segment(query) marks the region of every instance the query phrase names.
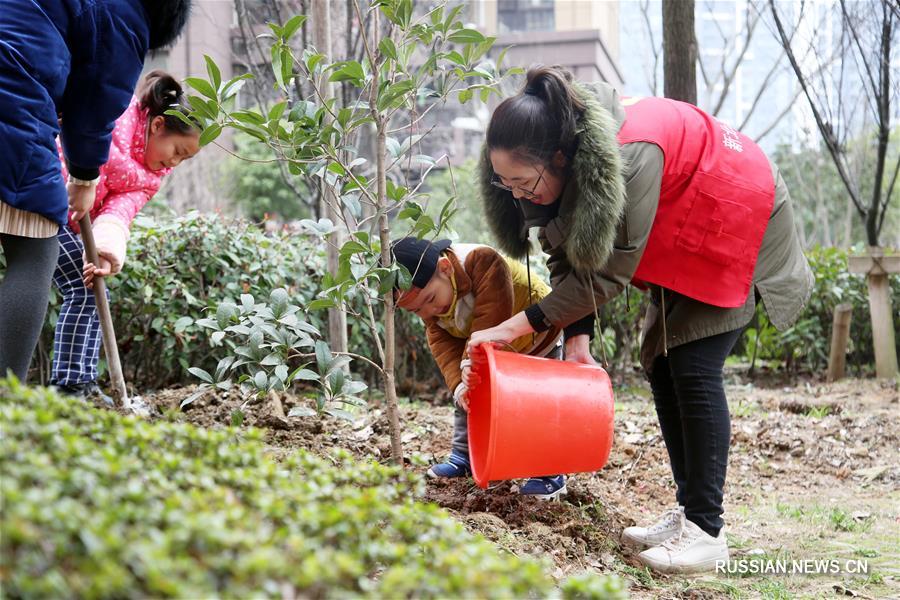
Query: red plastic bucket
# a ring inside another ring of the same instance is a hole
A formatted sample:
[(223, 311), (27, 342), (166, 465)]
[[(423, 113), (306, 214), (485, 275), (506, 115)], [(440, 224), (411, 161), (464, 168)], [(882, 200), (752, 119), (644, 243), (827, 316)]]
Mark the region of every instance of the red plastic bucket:
[(469, 451), (474, 480), (483, 489), (491, 481), (595, 471), (604, 466), (609, 456), (613, 437), (614, 403), (612, 388), (608, 374), (601, 367), (535, 357), (501, 350), (485, 344), (471, 356), (473, 373), (481, 379), (470, 391), (468, 426)]

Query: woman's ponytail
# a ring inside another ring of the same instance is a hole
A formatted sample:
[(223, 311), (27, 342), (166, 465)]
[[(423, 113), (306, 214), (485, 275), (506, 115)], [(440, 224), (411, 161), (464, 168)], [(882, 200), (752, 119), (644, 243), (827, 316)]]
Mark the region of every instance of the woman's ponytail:
[(176, 116), (164, 114), (170, 110), (177, 110), (186, 116), (190, 114), (190, 107), (187, 103), (182, 86), (173, 76), (162, 70), (156, 70), (148, 71), (139, 84), (137, 92), (140, 99), (141, 107), (147, 109), (151, 119), (158, 116), (164, 116), (166, 130), (173, 133), (184, 134), (192, 133), (196, 130), (195, 126), (189, 125)]
[(585, 110), (585, 104), (580, 100), (572, 83), (571, 73), (559, 66), (541, 66), (532, 68), (527, 72), (525, 85), (519, 93), (503, 101), (493, 113), (487, 132), (487, 144), (489, 149), (501, 149), (510, 151), (527, 161), (551, 165), (554, 156), (558, 150), (569, 160), (573, 157), (578, 144), (577, 133), (578, 121)]

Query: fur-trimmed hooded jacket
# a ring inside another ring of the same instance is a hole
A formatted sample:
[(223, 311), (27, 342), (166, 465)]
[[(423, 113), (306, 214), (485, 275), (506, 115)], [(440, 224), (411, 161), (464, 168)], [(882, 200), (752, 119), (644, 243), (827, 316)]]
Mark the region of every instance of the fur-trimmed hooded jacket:
[[(501, 250), (512, 256), (523, 257), (528, 249), (527, 231), (535, 226), (551, 274), (552, 293), (525, 312), (537, 330), (552, 325), (566, 328), (567, 337), (592, 331), (594, 306), (598, 308), (629, 285), (650, 235), (660, 195), (664, 157), (660, 147), (644, 141), (619, 145), (616, 136), (626, 116), (615, 89), (603, 83), (580, 86), (587, 109), (580, 121), (578, 145), (561, 198), (552, 205), (542, 206), (514, 199), (510, 193), (490, 185), (493, 172), (486, 150), (480, 164), (480, 187), (487, 219)], [(744, 307), (720, 308), (651, 286), (651, 301), (644, 327), (642, 361), (647, 368), (664, 349), (745, 326), (753, 316), (757, 293), (763, 300), (773, 324), (782, 329), (793, 323), (811, 293), (813, 279), (796, 235), (789, 194), (774, 164), (775, 201), (754, 272), (755, 293), (750, 293)], [(659, 319), (660, 294), (665, 293), (665, 319)], [(668, 321), (664, 338), (662, 320)]]

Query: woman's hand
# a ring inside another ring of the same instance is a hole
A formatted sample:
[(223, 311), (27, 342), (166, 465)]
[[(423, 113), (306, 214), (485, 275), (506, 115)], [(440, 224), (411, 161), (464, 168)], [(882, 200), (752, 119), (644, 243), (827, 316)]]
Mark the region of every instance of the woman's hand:
[(73, 220), (77, 222), (92, 208), (95, 201), (97, 188), (96, 184), (88, 185), (77, 185), (69, 181), (66, 186), (68, 198), (68, 203), (69, 209), (72, 213)]
[(534, 331), (527, 319), (524, 312), (520, 312), (509, 319), (494, 327), (472, 333), (467, 343), (466, 352), (471, 356), (475, 348), (483, 343), (496, 342), (508, 344), (520, 336), (525, 335)]
[(83, 280), (86, 287), (92, 290), (93, 286), (93, 281), (95, 277), (104, 277), (112, 274), (112, 263), (101, 255), (98, 259), (98, 265), (88, 262), (84, 262), (83, 273)]
[(590, 337), (586, 334), (577, 335), (567, 339), (565, 343), (565, 360), (582, 364), (595, 365), (597, 364), (590, 352)]

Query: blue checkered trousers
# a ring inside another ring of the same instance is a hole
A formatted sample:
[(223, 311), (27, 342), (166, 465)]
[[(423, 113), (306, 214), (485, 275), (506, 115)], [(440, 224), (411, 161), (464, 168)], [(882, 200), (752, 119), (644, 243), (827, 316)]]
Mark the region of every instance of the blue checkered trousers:
[(84, 249), (81, 237), (67, 225), (60, 229), (58, 236), (60, 247), (58, 263), (54, 275), (54, 281), (62, 295), (63, 301), (55, 331), (51, 383), (55, 385), (71, 385), (95, 381), (97, 377), (97, 368), (101, 343), (100, 324), (93, 291), (85, 286), (82, 278)]

